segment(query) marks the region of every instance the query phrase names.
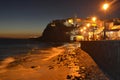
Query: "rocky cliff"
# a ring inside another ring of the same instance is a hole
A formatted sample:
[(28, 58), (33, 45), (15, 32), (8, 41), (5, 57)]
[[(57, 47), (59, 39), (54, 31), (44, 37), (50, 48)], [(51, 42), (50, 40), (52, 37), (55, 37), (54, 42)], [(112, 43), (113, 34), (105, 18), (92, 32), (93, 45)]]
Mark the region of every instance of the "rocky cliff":
[(70, 31), (74, 29), (75, 27), (72, 25), (68, 25), (70, 26), (65, 25), (66, 20), (55, 20), (51, 22), (50, 22), (47, 26), (43, 32), (43, 33), (42, 37), (38, 38), (42, 41), (53, 42), (66, 42), (70, 41)]

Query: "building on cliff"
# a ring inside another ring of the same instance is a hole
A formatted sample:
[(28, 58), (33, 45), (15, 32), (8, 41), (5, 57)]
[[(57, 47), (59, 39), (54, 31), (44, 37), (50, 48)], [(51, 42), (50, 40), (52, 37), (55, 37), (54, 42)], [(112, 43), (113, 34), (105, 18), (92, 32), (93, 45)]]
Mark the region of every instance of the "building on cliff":
[[(81, 19), (76, 17), (74, 18), (70, 18), (57, 20), (53, 20), (53, 21), (49, 23), (43, 32), (43, 34), (41, 38), (40, 39), (40, 40), (50, 42), (66, 42), (75, 41), (88, 40), (86, 41), (91, 40), (101, 40), (103, 35), (104, 25), (104, 20), (99, 19), (97, 18), (94, 20), (92, 19), (96, 17), (89, 17), (85, 19)], [(113, 40), (116, 39), (120, 39), (120, 23), (119, 19), (113, 19), (112, 21), (110, 20), (106, 21), (106, 24), (105, 24), (107, 28), (106, 30), (106, 34), (108, 38), (109, 39)]]

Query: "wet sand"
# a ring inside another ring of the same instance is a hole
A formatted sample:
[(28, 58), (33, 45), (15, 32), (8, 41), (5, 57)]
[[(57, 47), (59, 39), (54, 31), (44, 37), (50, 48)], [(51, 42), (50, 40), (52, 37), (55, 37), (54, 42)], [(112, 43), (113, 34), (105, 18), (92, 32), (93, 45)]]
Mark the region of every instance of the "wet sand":
[(47, 49), (39, 50), (40, 49), (34, 50), (32, 50), (32, 52), (28, 54), (23, 56), (11, 57), (7, 58), (0, 62), (0, 80), (110, 80), (106, 74), (104, 74), (101, 70), (89, 55), (82, 50), (80, 48), (73, 45), (64, 45), (66, 46), (55, 47)]

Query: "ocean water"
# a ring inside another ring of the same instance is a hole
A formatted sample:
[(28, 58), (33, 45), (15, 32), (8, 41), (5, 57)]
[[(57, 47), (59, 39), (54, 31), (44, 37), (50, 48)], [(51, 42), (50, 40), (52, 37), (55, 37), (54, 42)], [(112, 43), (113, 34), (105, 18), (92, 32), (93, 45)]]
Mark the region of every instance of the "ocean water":
[[(64, 45), (65, 47), (65, 45), (68, 46), (69, 45), (70, 47), (70, 43), (62, 43), (56, 42), (58, 43), (48, 42), (42, 42), (34, 40), (26, 39), (0, 39), (0, 60), (4, 60), (3, 59), (8, 57), (20, 55), (24, 54), (28, 54), (32, 52), (30, 51), (37, 50), (41, 50), (39, 49), (43, 50), (42, 49), (52, 48)], [(72, 43), (72, 46), (76, 46), (76, 45), (80, 46), (78, 43), (73, 45)]]
[(18, 40), (20, 41), (16, 40), (0, 40), (0, 60), (4, 59), (4, 58), (18, 55), (25, 54), (29, 53), (30, 52), (35, 49), (37, 49), (48, 48), (53, 46), (53, 43), (45, 43), (41, 42), (37, 41), (39, 42), (33, 41)]

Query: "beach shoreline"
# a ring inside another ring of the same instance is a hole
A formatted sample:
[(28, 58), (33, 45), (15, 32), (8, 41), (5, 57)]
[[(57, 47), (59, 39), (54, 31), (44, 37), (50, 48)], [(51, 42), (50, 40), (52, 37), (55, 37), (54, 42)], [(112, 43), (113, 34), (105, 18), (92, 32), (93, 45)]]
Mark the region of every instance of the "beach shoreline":
[(104, 73), (87, 53), (82, 50), (81, 50), (79, 46), (75, 47), (75, 45), (71, 45), (67, 44), (68, 45), (54, 47), (47, 49), (40, 50), (38, 49), (34, 50), (29, 54), (21, 56), (13, 57), (11, 57), (7, 58), (0, 62), (0, 80), (70, 80), (74, 79), (83, 80), (110, 80), (106, 74), (104, 74)]

